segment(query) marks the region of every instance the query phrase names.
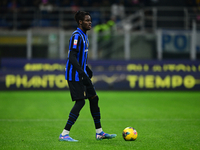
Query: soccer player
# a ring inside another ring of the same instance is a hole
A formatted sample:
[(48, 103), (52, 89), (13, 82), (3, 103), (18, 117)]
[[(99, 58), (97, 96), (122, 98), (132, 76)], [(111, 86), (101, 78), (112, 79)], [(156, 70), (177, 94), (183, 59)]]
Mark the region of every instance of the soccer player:
[(103, 131), (101, 125), (100, 118), (101, 118), (100, 114), (100, 110), (98, 104), (99, 99), (97, 95), (94, 87), (91, 81), (92, 75), (93, 77), (93, 73), (91, 70), (87, 65), (88, 50), (89, 44), (88, 36), (87, 36), (86, 32), (91, 29), (92, 20), (90, 14), (87, 12), (82, 11), (78, 11), (75, 15), (75, 19), (78, 24), (78, 29), (73, 32), (69, 42), (69, 51), (66, 66), (65, 78), (68, 82), (69, 87), (72, 100), (73, 101), (75, 101), (75, 103), (71, 110), (69, 114), (69, 117), (67, 122), (62, 133), (60, 134), (59, 139), (61, 141), (70, 141), (75, 142), (79, 141), (74, 139), (69, 136), (70, 129), (77, 119), (81, 110), (85, 104), (85, 99), (89, 100), (90, 107), (90, 111), (93, 118), (96, 130), (96, 139), (98, 140), (107, 139), (111, 139), (117, 136), (115, 135), (117, 134), (108, 134)]

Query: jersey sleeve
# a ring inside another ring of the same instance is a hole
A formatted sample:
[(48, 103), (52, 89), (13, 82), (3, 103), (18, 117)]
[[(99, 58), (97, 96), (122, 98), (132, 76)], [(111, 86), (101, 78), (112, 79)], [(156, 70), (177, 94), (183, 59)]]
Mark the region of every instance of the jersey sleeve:
[(70, 44), (69, 42), (70, 46), (69, 44), (69, 50), (76, 50), (74, 51), (79, 52), (79, 45), (81, 41), (80, 42), (81, 39), (79, 34), (76, 34), (72, 36), (70, 40)]
[(69, 60), (70, 62), (74, 67), (80, 74), (84, 73), (84, 70), (83, 70), (78, 62), (76, 57), (77, 53), (77, 52), (72, 50), (69, 55)]

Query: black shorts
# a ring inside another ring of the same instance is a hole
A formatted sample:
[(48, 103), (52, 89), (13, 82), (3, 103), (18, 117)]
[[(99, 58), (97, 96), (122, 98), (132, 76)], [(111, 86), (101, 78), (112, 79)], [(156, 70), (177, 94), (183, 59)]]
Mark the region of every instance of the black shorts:
[(82, 81), (74, 82), (76, 81), (68, 81), (68, 83), (69, 87), (72, 100), (73, 101), (85, 99), (87, 99), (96, 95), (96, 93), (95, 89), (93, 85), (89, 86), (85, 86)]

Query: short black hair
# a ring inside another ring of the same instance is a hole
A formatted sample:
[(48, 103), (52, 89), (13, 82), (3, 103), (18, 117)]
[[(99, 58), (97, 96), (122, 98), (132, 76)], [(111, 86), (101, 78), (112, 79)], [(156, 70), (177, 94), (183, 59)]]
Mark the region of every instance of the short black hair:
[(82, 20), (83, 21), (86, 15), (89, 15), (91, 17), (90, 13), (89, 12), (81, 11), (77, 11), (74, 18), (75, 18), (76, 21), (79, 26), (79, 20)]

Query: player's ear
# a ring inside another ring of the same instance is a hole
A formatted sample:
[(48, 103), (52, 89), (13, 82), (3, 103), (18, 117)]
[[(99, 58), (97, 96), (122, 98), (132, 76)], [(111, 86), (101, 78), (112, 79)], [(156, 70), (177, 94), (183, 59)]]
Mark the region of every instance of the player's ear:
[(82, 20), (79, 20), (79, 24), (82, 25)]

